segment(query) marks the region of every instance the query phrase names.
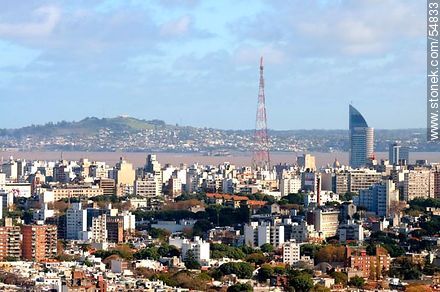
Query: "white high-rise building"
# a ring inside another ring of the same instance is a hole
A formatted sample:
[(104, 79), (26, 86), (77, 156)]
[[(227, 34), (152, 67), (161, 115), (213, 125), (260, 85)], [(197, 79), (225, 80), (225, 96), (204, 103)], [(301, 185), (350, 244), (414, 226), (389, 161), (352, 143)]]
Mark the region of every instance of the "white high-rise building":
[(295, 240), (295, 241), (299, 243), (306, 242), (320, 238), (319, 237), (319, 233), (315, 230), (314, 225), (310, 225), (304, 220), (299, 223), (292, 223), (291, 228), (290, 226), (291, 230), (290, 238)]
[(71, 208), (68, 208), (66, 212), (66, 239), (74, 240), (78, 240), (82, 238), (82, 234), (87, 231), (87, 210), (83, 209), (81, 203), (72, 203)]
[(416, 170), (411, 170), (404, 174), (404, 181), (403, 196), (405, 201), (410, 201), (416, 198), (427, 198), (434, 197), (434, 173), (428, 169), (420, 169)]
[(287, 264), (292, 266), (293, 265), (297, 264), (300, 260), (300, 244), (296, 243), (295, 240), (291, 240), (286, 242), (285, 241), (282, 245), (283, 255), (283, 263)]
[(189, 239), (184, 239), (182, 242), (182, 249), (181, 253), (182, 259), (185, 259), (187, 255), (188, 251), (192, 251), (193, 254), (196, 260), (203, 266), (209, 265), (208, 264), (210, 260), (210, 244), (207, 242), (201, 239), (200, 237), (196, 236), (193, 241), (187, 240)]
[(276, 248), (280, 246), (284, 243), (284, 225), (274, 224), (272, 225), (268, 222), (252, 222), (249, 224), (245, 224), (244, 229), (244, 239), (246, 244), (252, 247), (260, 247), (265, 244), (271, 244)]
[(339, 210), (325, 209), (316, 209), (314, 212), (314, 225), (316, 231), (322, 233), (324, 238), (335, 236), (337, 233), (339, 222)]
[(102, 214), (97, 217), (92, 218), (91, 236), (91, 240), (92, 242), (101, 243), (107, 242), (108, 237), (107, 226), (107, 218), (106, 214)]
[(298, 193), (301, 189), (301, 185), (302, 181), (300, 177), (299, 176), (295, 176), (295, 177), (288, 178), (284, 178), (280, 179), (280, 189), (281, 195), (282, 197), (286, 196), (291, 193)]

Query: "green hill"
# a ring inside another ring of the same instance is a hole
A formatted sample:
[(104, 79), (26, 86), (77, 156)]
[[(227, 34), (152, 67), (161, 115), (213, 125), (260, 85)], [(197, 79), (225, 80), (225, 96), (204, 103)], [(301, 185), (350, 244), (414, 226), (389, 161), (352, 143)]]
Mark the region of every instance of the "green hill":
[(152, 120), (148, 121), (131, 117), (120, 116), (113, 118), (104, 118), (88, 117), (82, 120), (71, 122), (63, 121), (55, 123), (49, 123), (42, 125), (33, 125), (17, 129), (0, 129), (0, 136), (12, 136), (19, 137), (31, 135), (34, 136), (62, 136), (66, 135), (73, 136), (96, 135), (100, 131), (110, 131), (114, 133), (119, 133), (126, 132), (133, 133), (148, 129), (159, 129), (172, 128), (175, 126), (168, 125), (164, 122), (160, 120)]

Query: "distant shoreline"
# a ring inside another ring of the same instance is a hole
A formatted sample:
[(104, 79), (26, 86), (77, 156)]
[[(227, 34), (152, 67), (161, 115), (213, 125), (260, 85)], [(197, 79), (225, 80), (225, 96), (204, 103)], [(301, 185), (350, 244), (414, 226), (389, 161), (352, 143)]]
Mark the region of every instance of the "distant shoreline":
[[(64, 152), (58, 151), (14, 151), (8, 150), (6, 151), (0, 151), (0, 156), (3, 160), (7, 160), (11, 156), (17, 159), (36, 160), (58, 160), (62, 158), (68, 160), (78, 160), (82, 158), (86, 158), (92, 161), (104, 161), (112, 166), (122, 157), (137, 167), (144, 165), (147, 155), (151, 153), (156, 154), (159, 162), (163, 165), (170, 164), (177, 166), (182, 163), (187, 164), (199, 163), (216, 165), (225, 162), (229, 162), (238, 166), (251, 165), (252, 153), (248, 152), (233, 152), (228, 156), (209, 156), (198, 153), (181, 153), (159, 152), (97, 152), (75, 151), (68, 151)], [(342, 164), (347, 164), (348, 160), (348, 152), (308, 152), (316, 157), (316, 164), (318, 167), (333, 163), (336, 158)], [(272, 152), (270, 157), (272, 165), (286, 163), (291, 164), (296, 161), (296, 157), (304, 152)], [(426, 159), (429, 163), (440, 162), (440, 152), (410, 152), (410, 163), (418, 159)], [(388, 152), (377, 152), (376, 156), (378, 160), (388, 158)]]

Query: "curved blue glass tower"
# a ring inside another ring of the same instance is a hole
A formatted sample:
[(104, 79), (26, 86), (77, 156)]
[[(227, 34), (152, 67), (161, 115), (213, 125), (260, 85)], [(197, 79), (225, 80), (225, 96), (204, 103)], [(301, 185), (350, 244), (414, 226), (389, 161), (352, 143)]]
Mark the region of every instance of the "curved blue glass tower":
[(374, 149), (373, 150), (374, 142), (374, 129), (369, 127), (363, 116), (362, 116), (358, 110), (351, 105), (349, 105), (349, 125), (350, 145), (349, 162), (351, 167), (356, 168), (363, 167), (368, 163), (369, 159), (373, 157)]

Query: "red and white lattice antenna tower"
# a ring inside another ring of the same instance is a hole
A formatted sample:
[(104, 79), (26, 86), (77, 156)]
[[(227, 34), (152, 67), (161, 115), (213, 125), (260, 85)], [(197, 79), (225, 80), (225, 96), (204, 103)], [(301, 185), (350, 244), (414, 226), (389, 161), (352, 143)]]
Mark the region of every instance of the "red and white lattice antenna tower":
[(256, 117), (256, 125), (254, 139), (254, 150), (252, 163), (254, 168), (259, 169), (263, 169), (268, 170), (270, 169), (269, 146), (269, 142), (267, 130), (267, 120), (266, 113), (265, 100), (263, 66), (263, 57), (261, 57), (260, 62), (260, 77), (259, 86), (258, 103)]

